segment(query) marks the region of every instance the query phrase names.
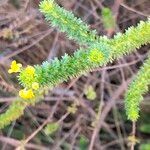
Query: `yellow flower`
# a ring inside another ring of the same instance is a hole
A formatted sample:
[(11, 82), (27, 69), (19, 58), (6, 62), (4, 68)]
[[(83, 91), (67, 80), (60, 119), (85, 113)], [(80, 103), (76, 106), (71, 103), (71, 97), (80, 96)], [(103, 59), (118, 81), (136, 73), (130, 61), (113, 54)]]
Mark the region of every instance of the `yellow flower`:
[(11, 73), (9, 74), (14, 73), (20, 72), (22, 65), (23, 64), (18, 63), (14, 60), (15, 61), (12, 61), (10, 69), (9, 68), (8, 73)]
[(89, 61), (96, 62), (97, 62), (97, 63), (104, 59), (104, 55), (101, 51), (97, 49), (93, 49), (90, 53), (89, 59), (91, 60)]
[(35, 82), (32, 84), (32, 89), (37, 90), (39, 89), (39, 83)]
[(34, 93), (33, 93), (32, 89), (26, 90), (27, 89), (23, 89), (19, 91), (19, 96), (24, 99), (31, 99), (35, 97)]
[(32, 77), (34, 76), (35, 72), (35, 68), (31, 66), (28, 65), (25, 70), (26, 73)]

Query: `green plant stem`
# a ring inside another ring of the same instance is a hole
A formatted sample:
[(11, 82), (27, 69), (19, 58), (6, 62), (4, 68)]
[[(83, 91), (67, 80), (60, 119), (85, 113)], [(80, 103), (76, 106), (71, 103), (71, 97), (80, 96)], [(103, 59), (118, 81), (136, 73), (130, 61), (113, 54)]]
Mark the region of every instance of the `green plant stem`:
[(13, 121), (17, 119), (24, 114), (24, 111), (26, 107), (31, 105), (35, 105), (35, 103), (39, 101), (43, 98), (43, 94), (44, 94), (46, 90), (47, 92), (47, 88), (43, 88), (35, 98), (35, 99), (30, 100), (26, 100), (26, 102), (24, 99), (18, 98), (11, 103), (13, 104), (11, 104), (6, 112), (0, 115), (0, 129), (2, 129), (6, 126), (8, 125)]
[(18, 100), (14, 101), (10, 106), (8, 110), (4, 113), (0, 115), (0, 129), (1, 129), (8, 125), (13, 121), (17, 119), (22, 115), (24, 114), (24, 109), (31, 103), (27, 103), (23, 101), (22, 102), (19, 98)]
[(139, 114), (140, 108), (139, 106), (141, 101), (144, 99), (143, 96), (147, 91), (148, 93), (148, 87), (150, 84), (150, 56), (145, 62), (143, 66), (141, 68), (137, 75), (130, 85), (125, 97), (125, 101), (126, 113), (128, 117), (128, 119), (134, 122), (139, 118)]
[[(150, 22), (148, 21), (144, 22), (142, 22), (136, 27), (132, 27), (127, 30), (125, 34), (118, 35), (113, 39), (111, 40), (111, 44), (109, 47), (109, 49), (111, 52), (109, 56), (109, 59), (106, 59), (105, 63), (104, 62), (102, 63), (98, 62), (99, 66), (101, 66), (109, 62), (110, 62), (115, 59), (118, 59), (124, 55), (134, 52), (136, 48), (138, 48), (145, 44), (150, 43)], [(17, 119), (24, 113), (24, 109), (28, 106), (32, 104), (31, 102), (26, 103), (21, 100), (18, 100), (12, 103), (12, 104), (6, 112), (0, 115), (0, 129), (1, 129), (7, 125), (8, 125), (13, 121)], [(93, 68), (88, 68), (90, 67), (85, 66), (85, 70), (84, 67), (80, 70), (76, 71), (75, 74), (68, 74), (67, 71), (70, 71), (66, 69), (67, 79), (75, 76), (80, 75), (84, 72), (88, 72), (96, 67), (94, 65)], [(55, 82), (55, 85), (59, 84), (63, 81), (61, 76), (61, 78), (57, 78), (57, 82)], [(56, 70), (55, 74), (53, 74), (53, 78), (55, 78), (55, 77), (59, 71), (58, 69), (57, 71), (57, 67), (53, 68)], [(84, 51), (81, 53), (85, 54), (88, 52)], [(133, 120), (132, 117), (129, 117), (129, 119)], [(73, 55), (70, 59), (74, 59)], [(63, 57), (61, 61), (60, 59), (61, 63), (63, 61)], [(63, 64), (62, 65), (62, 67), (65, 67)], [(82, 55), (81, 55), (82, 57), (84, 56)], [(65, 65), (67, 64), (65, 63), (64, 63)], [(74, 68), (72, 69), (77, 69), (75, 68)], [(64, 79), (65, 81), (66, 79), (66, 78)], [(80, 59), (80, 54), (79, 57)]]
[[(110, 40), (109, 44), (103, 43), (95, 43), (85, 50), (81, 48), (75, 52), (72, 56), (70, 56), (66, 54), (60, 60), (56, 58), (50, 62), (45, 62), (41, 65), (39, 65), (35, 66), (36, 74), (36, 76), (33, 82), (37, 82), (44, 87), (45, 86), (52, 87), (52, 88), (62, 82), (88, 72), (91, 71), (97, 67), (107, 64), (108, 62), (112, 62), (114, 59), (118, 59), (123, 56), (135, 51), (137, 47), (138, 48), (141, 47), (141, 46), (150, 42), (150, 21), (145, 22), (141, 21), (138, 25), (137, 27), (131, 27), (123, 34), (118, 34), (114, 39)], [(30, 83), (32, 84), (30, 76), (23, 72), (21, 72), (19, 78), (20, 83), (26, 88), (31, 86)]]
[(68, 11), (61, 7), (52, 0), (42, 0), (40, 4), (40, 10), (44, 15), (47, 21), (51, 23), (52, 26), (59, 28), (61, 32), (63, 32), (67, 33), (68, 38), (76, 41), (80, 44), (85, 44), (89, 45), (93, 42), (95, 42), (95, 40), (103, 42), (107, 42), (108, 39), (106, 37), (98, 36), (95, 30), (90, 30), (89, 26), (85, 23), (79, 18), (75, 17), (74, 14), (69, 11)]
[(140, 21), (140, 23), (135, 27), (131, 26), (133, 27), (128, 28), (124, 34), (119, 33), (111, 40), (112, 52), (112, 59), (117, 59), (123, 56), (123, 55), (127, 55), (131, 53), (132, 52), (136, 51), (136, 49), (139, 49), (142, 45), (146, 45), (146, 44), (150, 43), (150, 19), (148, 19), (148, 20), (144, 22), (145, 21)]

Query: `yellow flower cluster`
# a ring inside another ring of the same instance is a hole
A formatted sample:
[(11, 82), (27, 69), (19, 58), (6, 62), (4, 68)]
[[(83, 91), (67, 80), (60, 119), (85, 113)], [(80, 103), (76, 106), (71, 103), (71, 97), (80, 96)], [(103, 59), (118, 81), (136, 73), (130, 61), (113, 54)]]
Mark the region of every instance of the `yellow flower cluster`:
[[(27, 90), (26, 89), (20, 90), (19, 95), (21, 98), (26, 99), (31, 99), (35, 97), (33, 89), (34, 90), (38, 90), (39, 88), (39, 83), (35, 82), (33, 82), (32, 85), (31, 89)], [(34, 78), (35, 72), (35, 68), (31, 66), (28, 65), (25, 69), (25, 72), (32, 78)]]
[[(24, 88), (26, 89), (21, 89), (19, 92), (19, 96), (24, 99), (31, 99), (35, 97), (34, 91), (39, 89), (39, 83), (35, 82), (34, 83), (33, 81), (32, 86), (30, 89)], [(8, 73), (16, 73), (21, 72), (22, 64), (18, 63), (14, 60), (15, 61), (12, 61), (10, 69), (9, 68)], [(34, 78), (35, 72), (35, 68), (31, 66), (28, 65), (25, 69), (24, 69), (27, 74), (28, 75), (32, 78)], [(23, 72), (23, 69), (22, 70)]]
[(17, 73), (21, 71), (22, 64), (18, 63), (14, 60), (15, 61), (12, 61), (10, 68), (8, 71), (8, 73), (11, 73), (9, 74), (13, 73)]
[(39, 83), (35, 82), (33, 83), (32, 84), (32, 88), (27, 90), (28, 89), (23, 89), (19, 91), (19, 96), (24, 99), (31, 99), (35, 97), (34, 90), (38, 90), (39, 88)]
[(26, 90), (27, 89), (23, 89), (19, 91), (19, 96), (24, 99), (31, 99), (35, 97), (35, 96), (32, 89)]
[(35, 68), (31, 66), (28, 65), (25, 70), (26, 73), (32, 78), (34, 76), (35, 72)]

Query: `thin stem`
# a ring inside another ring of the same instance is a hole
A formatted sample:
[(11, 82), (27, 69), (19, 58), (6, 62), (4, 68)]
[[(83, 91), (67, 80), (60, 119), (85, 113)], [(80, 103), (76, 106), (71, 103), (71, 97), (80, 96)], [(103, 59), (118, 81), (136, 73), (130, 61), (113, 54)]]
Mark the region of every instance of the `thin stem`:
[[(132, 135), (135, 139), (136, 129), (136, 122), (134, 120), (132, 123)], [(132, 142), (131, 145), (131, 150), (134, 150), (135, 144), (135, 142)]]

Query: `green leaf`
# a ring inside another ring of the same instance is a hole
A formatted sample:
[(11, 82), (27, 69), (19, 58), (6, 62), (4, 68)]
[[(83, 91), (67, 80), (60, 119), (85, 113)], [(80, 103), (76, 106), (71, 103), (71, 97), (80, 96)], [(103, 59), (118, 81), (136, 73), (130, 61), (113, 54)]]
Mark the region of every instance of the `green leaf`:
[(87, 98), (87, 99), (91, 100), (95, 100), (96, 98), (96, 93), (94, 89), (90, 84), (89, 86), (85, 87), (85, 88), (84, 92)]
[(150, 150), (150, 142), (146, 143), (144, 143), (140, 145), (140, 150)]
[(139, 129), (141, 132), (145, 133), (150, 134), (150, 124), (142, 124)]
[(85, 136), (81, 135), (79, 141), (79, 146), (80, 150), (87, 150), (88, 146), (88, 142), (89, 142), (87, 138)]
[(47, 125), (44, 129), (45, 133), (48, 135), (53, 135), (59, 128), (59, 124), (55, 122), (53, 123), (51, 123), (47, 124)]
[(103, 24), (106, 29), (114, 29), (116, 24), (115, 21), (114, 17), (111, 10), (109, 8), (105, 7), (102, 9), (102, 18)]

